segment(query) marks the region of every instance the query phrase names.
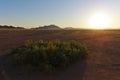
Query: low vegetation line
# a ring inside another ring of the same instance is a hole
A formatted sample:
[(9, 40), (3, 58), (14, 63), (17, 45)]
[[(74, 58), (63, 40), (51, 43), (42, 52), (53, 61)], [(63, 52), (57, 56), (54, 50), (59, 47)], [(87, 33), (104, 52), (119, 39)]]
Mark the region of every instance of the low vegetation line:
[(53, 72), (59, 69), (67, 67), (71, 64), (75, 62), (80, 60), (85, 59), (88, 53), (88, 50), (86, 46), (75, 41), (66, 42), (58, 41), (60, 40), (44, 41), (43, 40), (35, 41), (35, 42), (31, 40), (27, 40), (24, 45), (21, 46), (17, 48), (12, 51), (12, 59), (14, 64), (17, 65), (30, 65), (35, 67), (39, 67), (42, 71), (49, 72)]

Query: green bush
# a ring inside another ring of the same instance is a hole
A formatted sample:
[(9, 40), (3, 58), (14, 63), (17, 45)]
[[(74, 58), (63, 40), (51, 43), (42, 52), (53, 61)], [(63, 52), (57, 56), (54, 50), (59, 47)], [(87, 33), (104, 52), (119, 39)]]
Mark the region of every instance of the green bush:
[(84, 45), (80, 44), (80, 43), (75, 41), (67, 42), (62, 42), (58, 40), (48, 41), (42, 41), (42, 40), (34, 42), (31, 40), (29, 40), (25, 42), (25, 44), (19, 47), (12, 51), (12, 56), (13, 62), (17, 65), (28, 65), (28, 64), (36, 67), (40, 67), (43, 71), (48, 72), (52, 72), (56, 70), (57, 69), (63, 68), (66, 67), (72, 63), (77, 62), (75, 61), (81, 60), (85, 58), (86, 58), (86, 57), (88, 53), (87, 47)]

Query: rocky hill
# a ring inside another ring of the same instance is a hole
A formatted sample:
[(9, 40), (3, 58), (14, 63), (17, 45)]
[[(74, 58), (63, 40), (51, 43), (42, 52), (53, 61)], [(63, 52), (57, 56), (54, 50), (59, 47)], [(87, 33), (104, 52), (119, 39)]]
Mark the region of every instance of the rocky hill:
[(53, 29), (51, 30), (56, 29), (54, 30), (58, 29), (62, 29), (58, 26), (54, 25), (44, 25), (46, 26), (42, 26), (35, 28), (32, 29)]

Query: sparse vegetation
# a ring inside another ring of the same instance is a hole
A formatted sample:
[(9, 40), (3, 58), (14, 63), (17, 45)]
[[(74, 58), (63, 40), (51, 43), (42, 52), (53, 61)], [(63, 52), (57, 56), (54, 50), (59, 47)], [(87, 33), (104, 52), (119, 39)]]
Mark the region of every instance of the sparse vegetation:
[(12, 52), (14, 63), (18, 65), (25, 65), (29, 64), (36, 67), (40, 67), (43, 71), (48, 72), (52, 72), (56, 70), (57, 69), (66, 67), (72, 63), (76, 62), (76, 61), (84, 59), (87, 55), (88, 51), (86, 47), (86, 46), (83, 45), (78, 42), (74, 41), (68, 42), (62, 42), (58, 40), (49, 41), (45, 41), (39, 40), (41, 41), (34, 42), (31, 40), (29, 40), (25, 42), (25, 44), (19, 47)]

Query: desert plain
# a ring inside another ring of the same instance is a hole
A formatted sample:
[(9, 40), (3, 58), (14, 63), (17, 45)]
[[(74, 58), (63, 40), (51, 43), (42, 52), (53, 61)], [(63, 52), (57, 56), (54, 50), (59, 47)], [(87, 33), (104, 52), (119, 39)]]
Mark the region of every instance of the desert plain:
[[(120, 30), (42, 30), (22, 29), (0, 29), (0, 80), (120, 80)], [(33, 69), (34, 70), (30, 70), (23, 67), (21, 67), (18, 69), (13, 68), (8, 62), (9, 60), (9, 56), (12, 50), (23, 44), (27, 40), (28, 40), (31, 39), (35, 41), (40, 40), (51, 40), (58, 39), (62, 41), (68, 41), (75, 40), (83, 44), (87, 45), (89, 52), (87, 59), (81, 62), (76, 62), (78, 63), (73, 64), (65, 70), (59, 72), (54, 75), (44, 75), (38, 71)]]

